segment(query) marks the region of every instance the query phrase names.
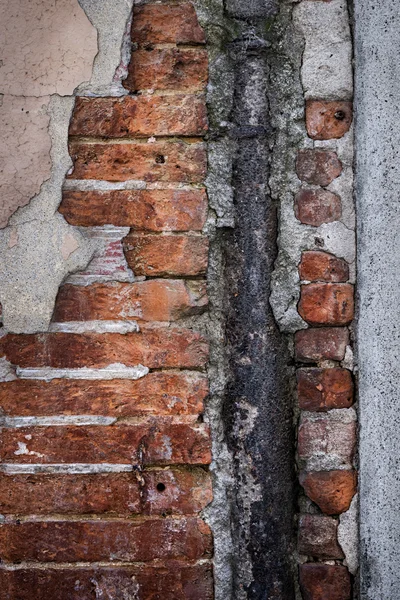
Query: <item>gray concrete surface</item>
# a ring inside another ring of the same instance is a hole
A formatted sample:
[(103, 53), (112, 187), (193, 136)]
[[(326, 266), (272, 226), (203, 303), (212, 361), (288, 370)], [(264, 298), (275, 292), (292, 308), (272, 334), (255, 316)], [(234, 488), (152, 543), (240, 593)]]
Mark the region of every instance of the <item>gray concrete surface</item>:
[(356, 191), (358, 215), (358, 291), (359, 299), (358, 344), (360, 418), (360, 522), (361, 554), (360, 596), (362, 600), (398, 600), (400, 596), (400, 507), (400, 396), (399, 392), (400, 372), (400, 248), (399, 241), (400, 219), (400, 122), (400, 13), (398, 0), (355, 0), (356, 106), (357, 120), (356, 125), (357, 157)]

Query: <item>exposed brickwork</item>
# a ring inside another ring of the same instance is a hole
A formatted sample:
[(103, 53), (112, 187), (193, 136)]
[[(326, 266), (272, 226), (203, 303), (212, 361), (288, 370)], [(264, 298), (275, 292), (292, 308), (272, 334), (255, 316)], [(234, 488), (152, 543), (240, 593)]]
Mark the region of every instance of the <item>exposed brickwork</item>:
[(341, 215), (341, 202), (339, 197), (335, 194), (324, 189), (316, 190), (303, 189), (295, 196), (295, 214), (297, 219), (302, 223), (314, 226), (318, 226), (322, 224), (334, 221), (339, 219)]
[(336, 408), (349, 408), (353, 402), (353, 383), (350, 371), (338, 368), (323, 369), (315, 368), (309, 369), (297, 369), (297, 386), (299, 406), (301, 409), (311, 411), (324, 411)]
[(351, 600), (351, 586), (350, 575), (348, 571), (344, 566), (336, 565), (337, 566), (322, 564), (305, 564), (300, 567), (300, 584), (303, 597), (304, 600), (325, 600), (329, 598), (329, 600)]
[(318, 505), (325, 514), (332, 515), (340, 514), (348, 510), (357, 488), (357, 476), (355, 471), (338, 470), (326, 471), (306, 473), (300, 476), (300, 482), (309, 498)]
[(167, 4), (151, 4), (135, 7), (132, 20), (132, 41), (140, 45), (147, 44), (169, 43), (178, 44), (205, 44), (205, 35), (198, 22), (195, 10), (191, 3), (175, 4)]
[(314, 325), (342, 326), (350, 323), (354, 316), (354, 290), (352, 285), (348, 284), (315, 283), (301, 286), (301, 296), (298, 309), (300, 314), (309, 324)]
[(334, 138), (340, 138), (349, 130), (352, 120), (352, 102), (323, 101), (309, 100), (306, 104), (306, 124), (309, 137), (316, 140), (326, 140)]
[(345, 261), (325, 252), (315, 251), (303, 252), (299, 268), (300, 280), (307, 280), (313, 282), (320, 281), (333, 282), (331, 283), (346, 282), (349, 278), (349, 269), (348, 265)]
[(300, 520), (299, 527), (299, 540), (298, 549), (299, 553), (317, 558), (326, 559), (340, 559), (345, 558), (337, 540), (337, 531), (338, 523), (334, 518), (317, 515), (303, 515)]
[(356, 440), (356, 423), (353, 421), (347, 422), (331, 419), (329, 415), (326, 416), (322, 414), (314, 417), (307, 416), (303, 413), (300, 422), (298, 437), (298, 451), (300, 460), (306, 462), (311, 460), (316, 457), (319, 459), (325, 458), (327, 463), (331, 458), (340, 466), (351, 465), (353, 460)]
[(300, 150), (297, 157), (297, 173), (300, 180), (310, 184), (319, 185), (324, 187), (328, 185), (342, 173), (342, 166), (336, 154), (332, 151), (318, 150)]
[(349, 343), (349, 333), (347, 329), (343, 328), (328, 328), (325, 327), (317, 329), (310, 329), (298, 331), (295, 336), (295, 347), (296, 359), (301, 362), (317, 362), (325, 359), (330, 360), (340, 361), (344, 359), (346, 348)]

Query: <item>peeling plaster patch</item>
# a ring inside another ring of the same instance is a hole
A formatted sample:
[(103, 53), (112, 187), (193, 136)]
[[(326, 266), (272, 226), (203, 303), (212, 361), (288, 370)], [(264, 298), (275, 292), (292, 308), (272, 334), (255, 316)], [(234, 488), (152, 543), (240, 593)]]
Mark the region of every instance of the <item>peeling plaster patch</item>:
[(352, 98), (353, 94), (352, 59), (352, 45), (347, 4), (341, 0), (331, 0), (331, 2), (318, 2), (305, 0), (294, 8), (294, 21), (303, 33), (306, 41), (301, 72), (302, 81), (306, 98), (347, 100)]
[(61, 254), (64, 260), (67, 261), (70, 256), (73, 252), (79, 248), (79, 245), (75, 237), (74, 237), (72, 233), (67, 233), (64, 237), (62, 241), (61, 250)]
[(44, 455), (40, 453), (34, 451), (30, 451), (28, 448), (26, 443), (21, 442), (17, 441), (18, 449), (13, 453), (16, 455), (30, 455), (40, 457), (44, 457)]
[(129, 379), (135, 380), (143, 377), (148, 374), (149, 369), (141, 364), (133, 367), (128, 367), (120, 363), (113, 363), (104, 368), (98, 369), (84, 367), (75, 369), (68, 369), (42, 368), (32, 369), (28, 368), (24, 369), (18, 368), (16, 370), (17, 377), (21, 379), (29, 379), (49, 381), (55, 379), (73, 379), (96, 380)]
[(1, 357), (3, 358), (0, 358), (0, 382), (5, 382), (12, 381), (16, 379), (17, 379), (15, 372), (15, 368), (5, 357)]
[(345, 555), (345, 559), (344, 563), (352, 574), (355, 575), (358, 569), (359, 562), (358, 559), (359, 554), (358, 549), (359, 545), (358, 540), (358, 494), (356, 494), (353, 499), (348, 511), (340, 515), (339, 519), (338, 534), (338, 541)]

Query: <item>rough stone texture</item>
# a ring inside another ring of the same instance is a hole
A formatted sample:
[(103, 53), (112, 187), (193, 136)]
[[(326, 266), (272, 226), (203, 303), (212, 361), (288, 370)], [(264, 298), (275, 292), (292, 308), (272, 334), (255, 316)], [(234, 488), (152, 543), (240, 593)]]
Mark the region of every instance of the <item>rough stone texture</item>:
[(398, 468), (400, 423), (398, 384), (400, 376), (399, 348), (400, 324), (397, 308), (400, 302), (399, 239), (398, 232), (400, 209), (398, 200), (400, 131), (397, 124), (400, 105), (400, 41), (397, 35), (400, 25), (399, 5), (393, 0), (385, 0), (379, 4), (379, 11), (372, 0), (357, 0), (355, 4), (355, 44), (357, 83), (356, 87), (357, 123), (356, 129), (357, 143), (356, 186), (358, 225), (359, 318), (357, 323), (359, 375), (360, 419), (360, 478), (361, 594), (363, 600), (374, 600), (381, 597), (390, 600), (400, 597), (399, 561), (400, 557), (400, 522), (398, 508), (400, 481)]
[(135, 7), (133, 12), (132, 27), (132, 41), (140, 45), (148, 43), (201, 44), (205, 44), (205, 36), (204, 31), (199, 24), (194, 6), (190, 2), (176, 5), (170, 4), (163, 5), (151, 4)]
[(345, 567), (339, 565), (313, 564), (305, 564), (300, 567), (300, 585), (304, 600), (342, 600), (351, 600), (351, 584), (349, 572)]
[(356, 492), (357, 486), (357, 475), (355, 471), (351, 471), (337, 470), (339, 471), (315, 472), (307, 473), (300, 476), (300, 482), (309, 498), (318, 505), (322, 512), (328, 515), (335, 515), (343, 513), (347, 511)]
[(359, 512), (358, 508), (359, 502), (359, 494), (356, 494), (353, 498), (350, 507), (348, 511), (340, 515), (338, 531), (338, 540), (345, 555), (345, 559), (344, 563), (348, 568), (351, 574), (357, 575), (359, 564)]
[(174, 469), (155, 471), (144, 471), (141, 483), (133, 473), (123, 473), (68, 475), (38, 474), (32, 475), (8, 475), (0, 474), (0, 500), (3, 514), (64, 514), (96, 514), (109, 513), (118, 515), (147, 514), (151, 515), (162, 514), (194, 514), (204, 508), (212, 499), (211, 480), (210, 475), (200, 468), (195, 468), (191, 471)]
[(200, 183), (204, 180), (206, 173), (206, 157), (204, 143), (186, 143), (181, 141), (160, 142), (103, 145), (71, 142), (70, 151), (74, 166), (73, 172), (68, 177), (76, 179), (93, 179), (113, 181), (124, 181), (132, 179), (137, 179), (152, 182)]
[(65, 285), (61, 287), (57, 298), (53, 321), (57, 322), (74, 321), (113, 320), (174, 321), (181, 318), (202, 313), (207, 307), (208, 301), (205, 282), (201, 281), (163, 280), (152, 280), (131, 284), (118, 283), (96, 284), (89, 286), (79, 286)]
[(310, 369), (297, 369), (297, 386), (299, 406), (302, 410), (315, 411), (324, 411), (336, 408), (349, 408), (353, 402), (353, 385), (351, 372), (345, 369), (334, 368), (326, 369), (321, 369), (314, 368)]
[(321, 328), (317, 329), (310, 329), (297, 332), (295, 336), (295, 350), (296, 360), (303, 362), (317, 362), (324, 359), (340, 361), (344, 359), (346, 348), (349, 343), (349, 333), (347, 329), (343, 328)]
[(345, 261), (325, 252), (312, 251), (302, 253), (302, 258), (299, 267), (300, 280), (307, 280), (312, 282), (317, 281), (336, 282), (346, 282), (349, 278), (349, 266)]
[(40, 381), (18, 380), (3, 382), (0, 386), (0, 406), (4, 415), (12, 416), (91, 415), (89, 414), (117, 417), (124, 417), (154, 415), (198, 415), (203, 412), (203, 403), (208, 394), (207, 378), (199, 373), (175, 372), (155, 372), (147, 375), (135, 381), (114, 379), (110, 381), (69, 380), (55, 379), (51, 381)]
[(136, 275), (155, 276), (191, 276), (204, 275), (207, 269), (208, 257), (208, 239), (202, 236), (184, 235), (159, 235), (132, 233), (124, 239), (124, 250), (128, 264)]
[(207, 127), (207, 121), (204, 97), (190, 94), (174, 94), (165, 96), (148, 96), (142, 95), (133, 97), (129, 96), (121, 98), (77, 98), (68, 135), (77, 136), (112, 138), (120, 138), (140, 136), (200, 136), (205, 134)]
[(301, 189), (295, 197), (295, 216), (301, 223), (317, 227), (324, 223), (328, 223), (334, 221), (339, 220), (342, 214), (340, 197), (326, 190)]
[(329, 325), (339, 326), (348, 324), (354, 319), (354, 288), (351, 284), (315, 283), (305, 285), (301, 285), (301, 292), (300, 300), (298, 308), (299, 313), (305, 321), (312, 325)]
[(276, 15), (279, 9), (277, 0), (249, 0), (245, 3), (240, 0), (227, 0), (226, 5), (227, 12), (240, 19), (263, 18), (267, 18)]
[(342, 559), (344, 556), (337, 540), (337, 535), (338, 521), (330, 517), (315, 515), (302, 515), (299, 522), (298, 547), (299, 553), (312, 557), (324, 559)]
[(159, 597), (165, 600), (213, 600), (213, 580), (212, 565), (205, 561), (199, 565), (190, 565), (177, 561), (168, 561), (163, 565), (152, 566), (142, 565), (123, 567), (110, 566), (56, 569), (50, 567), (38, 569), (0, 569), (0, 578), (2, 589), (8, 598), (18, 598), (22, 600), (32, 600), (32, 590), (35, 590), (35, 600), (46, 600), (50, 597), (54, 600), (93, 600), (94, 594), (105, 600), (115, 600), (119, 597), (123, 600), (146, 600)]
[(305, 149), (299, 151), (297, 157), (296, 166), (297, 174), (300, 180), (308, 183), (325, 187), (341, 174), (342, 170), (342, 165), (338, 158), (336, 153), (331, 151)]
[(352, 102), (333, 102), (312, 100), (308, 100), (306, 104), (306, 126), (309, 137), (316, 140), (326, 140), (334, 138), (341, 138), (350, 128), (352, 121)]

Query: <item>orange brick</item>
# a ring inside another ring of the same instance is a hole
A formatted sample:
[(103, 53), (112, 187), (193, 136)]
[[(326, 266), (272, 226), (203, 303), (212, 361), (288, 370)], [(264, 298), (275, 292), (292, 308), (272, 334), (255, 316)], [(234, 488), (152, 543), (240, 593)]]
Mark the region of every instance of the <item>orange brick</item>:
[(296, 360), (303, 362), (316, 362), (327, 359), (340, 361), (344, 359), (346, 347), (349, 343), (349, 333), (347, 329), (343, 328), (325, 328), (307, 329), (296, 332), (295, 337), (295, 348)]
[(299, 179), (308, 183), (325, 187), (341, 174), (342, 170), (342, 165), (335, 152), (331, 151), (321, 150), (305, 149), (299, 151), (297, 156), (296, 169)]
[(300, 476), (300, 482), (309, 498), (326, 514), (331, 515), (335, 515), (340, 514), (348, 510), (357, 488), (357, 475), (356, 471), (335, 470), (333, 471), (326, 471), (305, 473)]
[(317, 251), (310, 251), (306, 252), (303, 252), (301, 262), (299, 266), (299, 271), (300, 279), (309, 281), (346, 282), (349, 278), (349, 269), (348, 265), (345, 261), (325, 252)]
[(197, 231), (202, 229), (205, 223), (207, 215), (207, 197), (204, 189), (180, 190), (176, 189), (166, 190), (124, 190), (102, 191), (76, 191), (64, 190), (63, 197), (59, 210), (70, 224), (82, 226), (100, 226), (109, 224), (121, 227), (128, 226), (135, 230), (162, 231)]
[(309, 137), (316, 140), (321, 140), (336, 139), (340, 138), (349, 131), (352, 121), (352, 103), (344, 101), (332, 101), (308, 100), (306, 103), (306, 126)]
[(76, 368), (85, 367), (102, 368), (114, 363), (120, 363), (130, 366), (141, 364), (153, 369), (166, 368), (195, 368), (204, 367), (208, 359), (208, 344), (203, 336), (191, 330), (176, 328), (153, 328), (136, 333), (119, 334), (113, 333), (98, 334), (94, 333), (79, 334), (59, 333), (27, 334), (8, 334), (0, 342), (1, 350), (11, 362), (23, 368), (32, 367)]
[(317, 227), (324, 223), (332, 222), (340, 219), (342, 213), (341, 200), (339, 196), (327, 190), (321, 189), (317, 190), (301, 189), (295, 198), (295, 217), (302, 223)]
[(205, 90), (208, 78), (208, 56), (206, 50), (198, 49), (166, 48), (150, 48), (146, 50), (137, 50), (132, 55), (132, 59), (128, 68), (128, 76), (123, 83), (124, 87), (131, 91), (146, 90), (150, 89), (157, 90), (169, 90), (193, 92)]
[(324, 411), (337, 408), (349, 408), (353, 402), (353, 386), (352, 377), (350, 371), (338, 368), (324, 369), (310, 368), (312, 369), (301, 369), (297, 370), (298, 394), (299, 407), (304, 410), (313, 411)]
[(68, 134), (88, 137), (121, 138), (139, 136), (166, 136), (170, 135), (191, 136), (201, 136), (207, 131), (207, 120), (204, 96), (185, 94), (162, 96), (145, 95), (133, 96), (125, 96), (121, 98), (99, 98), (77, 97)]
[(77, 142), (70, 142), (70, 152), (74, 165), (73, 172), (67, 177), (75, 179), (93, 179), (113, 181), (124, 181), (132, 179), (144, 180), (150, 182), (202, 183), (206, 175), (207, 161), (204, 143), (187, 143), (183, 141), (169, 141), (165, 142), (121, 144), (92, 144)]
[(205, 36), (203, 31), (199, 24), (194, 6), (190, 3), (177, 4), (179, 5), (167, 4), (149, 4), (135, 7), (133, 11), (132, 26), (131, 34), (133, 42), (140, 44), (150, 43), (205, 44)]
[(301, 295), (298, 310), (301, 317), (311, 325), (333, 325), (337, 326), (349, 324), (354, 317), (354, 288), (351, 284), (316, 283), (301, 286)]
[(159, 235), (131, 233), (123, 241), (125, 255), (129, 266), (136, 275), (157, 276), (193, 276), (205, 274), (208, 262), (208, 240), (205, 236), (182, 235)]

